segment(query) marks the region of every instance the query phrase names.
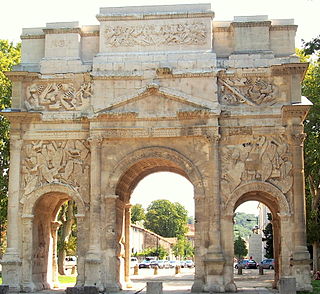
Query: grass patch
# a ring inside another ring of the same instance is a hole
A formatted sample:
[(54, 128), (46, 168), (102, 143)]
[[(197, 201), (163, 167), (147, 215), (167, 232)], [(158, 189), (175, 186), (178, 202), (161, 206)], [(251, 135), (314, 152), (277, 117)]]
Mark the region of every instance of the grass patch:
[(0, 286), (2, 283), (2, 277), (0, 277)]
[(67, 284), (76, 283), (76, 276), (68, 276), (60, 275), (59, 274), (58, 279), (61, 284)]
[(313, 292), (298, 292), (296, 293), (303, 294), (320, 294), (320, 280), (312, 280)]

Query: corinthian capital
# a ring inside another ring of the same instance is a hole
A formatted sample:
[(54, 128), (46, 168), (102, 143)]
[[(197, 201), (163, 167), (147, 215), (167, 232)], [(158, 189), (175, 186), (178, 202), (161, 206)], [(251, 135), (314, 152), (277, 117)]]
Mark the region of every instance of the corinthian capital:
[(10, 150), (13, 151), (20, 151), (22, 146), (23, 140), (17, 138), (11, 137), (10, 142)]
[(102, 140), (103, 140), (101, 136), (99, 135), (93, 135), (91, 136), (87, 139), (87, 140), (90, 145), (91, 148), (97, 148), (101, 147)]

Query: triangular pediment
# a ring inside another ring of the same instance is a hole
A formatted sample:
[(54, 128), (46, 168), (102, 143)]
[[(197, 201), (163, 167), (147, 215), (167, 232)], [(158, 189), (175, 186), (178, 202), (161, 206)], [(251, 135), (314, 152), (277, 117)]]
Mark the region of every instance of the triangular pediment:
[(103, 109), (98, 111), (97, 113), (105, 113), (112, 112), (123, 113), (121, 112), (130, 113), (137, 113), (139, 117), (170, 117), (175, 116), (179, 112), (201, 110), (209, 110), (213, 108), (214, 104), (203, 99), (194, 97), (183, 92), (163, 87), (156, 84), (149, 84), (149, 85), (134, 92), (129, 95), (122, 96), (115, 99)]

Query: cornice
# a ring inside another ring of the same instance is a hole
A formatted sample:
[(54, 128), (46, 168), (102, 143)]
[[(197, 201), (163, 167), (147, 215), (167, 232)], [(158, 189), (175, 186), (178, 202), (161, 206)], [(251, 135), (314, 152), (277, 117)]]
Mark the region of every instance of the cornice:
[(135, 13), (122, 15), (120, 14), (99, 14), (96, 16), (99, 21), (113, 21), (134, 20), (148, 20), (167, 19), (171, 19), (192, 18), (213, 18), (214, 16), (214, 12), (185, 12), (181, 13), (177, 12), (173, 12), (173, 13), (141, 13), (133, 14)]
[(0, 115), (2, 115), (6, 118), (11, 122), (21, 122), (19, 123), (34, 121), (40, 121), (41, 119), (42, 114), (41, 113), (31, 112), (24, 112), (12, 110), (5, 110), (7, 111), (2, 111), (1, 110)]
[(311, 106), (309, 105), (284, 105), (282, 108), (282, 121), (284, 125), (286, 125), (288, 120), (294, 119), (297, 118), (299, 119), (299, 123), (302, 123), (305, 119)]
[(41, 74), (36, 72), (20, 71), (5, 71), (4, 73), (11, 81), (24, 80), (31, 80), (36, 79), (41, 77)]
[(300, 74), (301, 76), (301, 78), (303, 78), (308, 68), (309, 63), (287, 63), (289, 64), (273, 65), (271, 67), (271, 71), (272, 75), (285, 75)]
[(273, 25), (270, 27), (270, 31), (287, 31), (291, 30), (293, 31), (297, 31), (298, 26), (296, 25)]
[(81, 34), (81, 28), (43, 28), (43, 32), (46, 34), (67, 34), (74, 33)]
[(45, 34), (23, 34), (25, 35), (20, 35), (21, 40), (34, 39), (45, 39)]
[(271, 27), (271, 21), (257, 21), (253, 22), (233, 22), (229, 25), (232, 27)]

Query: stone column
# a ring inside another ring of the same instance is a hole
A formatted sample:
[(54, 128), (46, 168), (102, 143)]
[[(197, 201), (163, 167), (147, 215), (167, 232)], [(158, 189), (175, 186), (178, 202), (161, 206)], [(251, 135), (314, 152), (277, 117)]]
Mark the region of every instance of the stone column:
[(209, 222), (209, 247), (205, 258), (206, 270), (206, 280), (205, 291), (221, 292), (225, 292), (223, 272), (225, 261), (221, 247), (221, 230), (220, 215), (221, 217), (220, 208), (220, 172), (219, 143), (220, 137), (214, 130), (214, 134), (210, 134), (208, 138), (210, 146), (210, 158), (211, 172), (210, 187), (212, 187), (212, 191), (209, 191), (210, 199), (209, 197), (207, 207)]
[(116, 240), (117, 236), (116, 230), (117, 230), (116, 222), (117, 210), (117, 203), (118, 195), (105, 195), (105, 213), (106, 235), (106, 257), (105, 263), (109, 265), (106, 269), (106, 288), (107, 292), (116, 292), (120, 291), (120, 282), (119, 269), (120, 271), (117, 253), (117, 247), (118, 245)]
[(77, 273), (77, 278), (76, 287), (80, 287), (84, 286), (85, 280), (85, 264), (86, 244), (88, 244), (86, 227), (85, 226), (85, 222), (86, 222), (88, 218), (83, 214), (76, 214), (75, 216), (77, 220)]
[(20, 173), (21, 153), (21, 149), (23, 141), (21, 139), (11, 135), (10, 148), (10, 165), (9, 176), (8, 199), (8, 209), (7, 232), (7, 250), (3, 257), (2, 262), (3, 269), (2, 273), (3, 277), (3, 284), (8, 284), (11, 290), (20, 290), (21, 274), (21, 260), (19, 254), (19, 247), (20, 243), (19, 232), (20, 227), (19, 220)]
[(61, 223), (57, 221), (52, 221), (51, 224), (51, 233), (53, 242), (52, 243), (53, 248), (52, 253), (52, 280), (53, 288), (59, 288), (58, 274), (58, 270), (57, 251), (57, 233)]
[(32, 292), (36, 290), (35, 285), (33, 281), (33, 225), (34, 215), (22, 215), (22, 240), (23, 238), (22, 249), (22, 290), (25, 292)]
[(298, 291), (308, 291), (312, 289), (311, 285), (309, 264), (310, 262), (310, 256), (306, 246), (306, 219), (305, 196), (304, 161), (303, 144), (305, 137), (302, 125), (290, 125), (287, 128), (290, 147), (292, 155), (292, 163), (293, 167), (292, 171), (293, 181), (293, 195), (294, 219), (294, 247), (292, 264), (293, 262), (293, 274), (296, 278)]
[(132, 284), (130, 278), (130, 260), (131, 256), (130, 245), (130, 238), (131, 218), (131, 209), (132, 205), (130, 204), (126, 204), (125, 209), (125, 280), (127, 288), (131, 288), (132, 286)]
[(101, 262), (100, 231), (100, 220), (101, 190), (101, 144), (102, 140), (98, 137), (90, 137), (88, 140), (90, 144), (91, 159), (90, 166), (90, 206), (89, 237), (89, 249), (86, 256), (85, 277), (85, 286), (95, 286), (99, 288), (101, 287), (101, 283), (100, 266)]

